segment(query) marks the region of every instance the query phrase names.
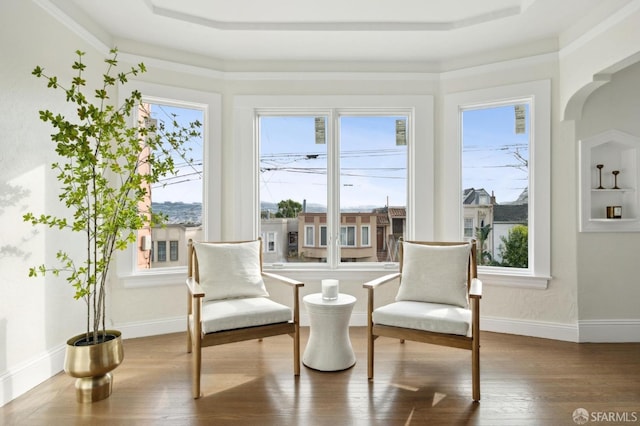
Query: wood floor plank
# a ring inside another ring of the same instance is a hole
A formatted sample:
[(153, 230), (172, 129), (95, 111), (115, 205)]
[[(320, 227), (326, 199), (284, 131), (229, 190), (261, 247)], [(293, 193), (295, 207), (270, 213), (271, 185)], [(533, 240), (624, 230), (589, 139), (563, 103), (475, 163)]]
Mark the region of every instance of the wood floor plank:
[[(202, 399), (191, 399), (191, 355), (186, 353), (184, 333), (125, 340), (125, 360), (114, 373), (114, 389), (110, 399), (91, 404), (76, 404), (73, 380), (62, 372), (0, 409), (0, 425), (90, 425), (94, 426), (133, 425), (276, 425), (280, 426), (315, 425), (323, 426), (362, 425), (572, 425), (572, 411), (582, 407), (591, 413), (610, 412), (633, 414), (640, 425), (640, 343), (616, 344), (581, 344), (482, 332), (481, 367), (482, 400), (477, 404), (471, 401), (471, 363), (469, 351), (383, 338), (376, 340), (375, 379), (369, 383), (366, 368), (366, 329), (356, 327), (349, 329), (358, 362), (353, 368), (339, 372), (321, 372), (303, 367), (299, 378), (293, 377), (292, 342), (287, 335), (208, 348), (203, 351)], [(302, 328), (302, 350), (308, 338), (308, 328)]]

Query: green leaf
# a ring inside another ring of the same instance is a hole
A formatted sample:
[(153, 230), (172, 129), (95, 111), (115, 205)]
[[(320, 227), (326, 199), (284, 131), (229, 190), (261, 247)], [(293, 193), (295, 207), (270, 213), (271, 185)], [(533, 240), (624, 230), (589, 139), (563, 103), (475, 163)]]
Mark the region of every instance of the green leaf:
[[(82, 253), (76, 258), (61, 250), (56, 254), (55, 265), (29, 268), (29, 276), (35, 276), (49, 272), (55, 276), (63, 276), (75, 291), (74, 297), (87, 303), (87, 316), (99, 318), (104, 315), (103, 307), (94, 312), (92, 300), (102, 298), (107, 275), (114, 251), (124, 249), (137, 240), (137, 229), (164, 221), (163, 217), (139, 207), (148, 199), (148, 188), (160, 182), (165, 177), (175, 173), (175, 165), (170, 154), (175, 153), (188, 163), (186, 141), (199, 134), (200, 123), (194, 123), (167, 132), (162, 122), (156, 127), (130, 127), (132, 115), (137, 116), (143, 94), (134, 90), (119, 106), (109, 100), (108, 88), (118, 82), (124, 84), (130, 76), (147, 71), (143, 63), (125, 72), (116, 73), (118, 49), (114, 48), (106, 61), (106, 69), (97, 88), (86, 88), (88, 81), (83, 77), (87, 67), (82, 61), (85, 52), (76, 51), (78, 58), (71, 64), (77, 75), (70, 78), (67, 87), (54, 76), (47, 76), (40, 65), (33, 69), (32, 75), (46, 78), (50, 89), (60, 89), (62, 94), (75, 108), (65, 108), (65, 112), (72, 111), (68, 119), (63, 114), (45, 110), (39, 111), (39, 120), (50, 123), (53, 129), (51, 136), (53, 148), (60, 158), (51, 164), (60, 187), (59, 200), (68, 211), (59, 217), (49, 214), (24, 213), (23, 218), (25, 222), (77, 232), (85, 237), (86, 247), (74, 247), (74, 253)], [(143, 175), (139, 173), (141, 165), (150, 166), (150, 172)], [(151, 155), (141, 157), (141, 149), (151, 149)], [(70, 243), (64, 236), (57, 243), (63, 246)]]

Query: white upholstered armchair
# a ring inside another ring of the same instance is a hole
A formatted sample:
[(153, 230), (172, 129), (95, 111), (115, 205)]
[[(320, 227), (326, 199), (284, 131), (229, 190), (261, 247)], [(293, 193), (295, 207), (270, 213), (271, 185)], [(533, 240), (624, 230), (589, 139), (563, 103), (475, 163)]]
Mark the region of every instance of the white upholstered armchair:
[[(295, 280), (262, 271), (262, 243), (259, 239), (252, 241), (230, 242), (197, 242), (189, 241), (188, 254), (188, 276), (186, 282), (188, 293), (187, 322), (188, 352), (193, 353), (193, 398), (200, 398), (201, 356), (202, 347), (218, 345), (284, 334), (290, 335), (293, 339), (293, 353), (294, 375), (298, 376), (300, 372), (299, 313), (299, 290), (304, 284)], [(270, 299), (263, 280), (266, 277), (292, 288), (291, 306), (286, 306)]]
[[(372, 380), (374, 373), (374, 340), (381, 336), (434, 344), (471, 350), (472, 356), (472, 396), (474, 401), (480, 401), (480, 344), (479, 311), (482, 294), (482, 283), (477, 278), (476, 247), (475, 241), (467, 242), (420, 242), (402, 241), (400, 245), (400, 272), (386, 275), (363, 284), (368, 291), (368, 377)], [(398, 280), (400, 284), (395, 302), (375, 308), (374, 303), (374, 291), (382, 285)]]

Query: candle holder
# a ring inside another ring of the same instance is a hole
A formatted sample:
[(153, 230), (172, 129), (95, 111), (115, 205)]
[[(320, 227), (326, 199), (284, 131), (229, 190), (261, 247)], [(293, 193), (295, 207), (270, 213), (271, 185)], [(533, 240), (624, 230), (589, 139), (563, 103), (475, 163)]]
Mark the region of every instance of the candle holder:
[(606, 215), (607, 219), (621, 219), (622, 217), (622, 207), (620, 206), (606, 206)]
[(614, 185), (613, 189), (621, 189), (618, 186), (617, 181), (617, 177), (620, 172), (617, 170), (612, 171), (612, 173), (614, 176)]
[(323, 279), (321, 283), (322, 291), (322, 299), (328, 301), (337, 300), (339, 292), (339, 281), (335, 279)]
[(602, 168), (604, 167), (603, 164), (596, 165), (596, 166), (599, 172), (599, 186), (595, 189), (604, 189), (604, 187), (602, 185)]

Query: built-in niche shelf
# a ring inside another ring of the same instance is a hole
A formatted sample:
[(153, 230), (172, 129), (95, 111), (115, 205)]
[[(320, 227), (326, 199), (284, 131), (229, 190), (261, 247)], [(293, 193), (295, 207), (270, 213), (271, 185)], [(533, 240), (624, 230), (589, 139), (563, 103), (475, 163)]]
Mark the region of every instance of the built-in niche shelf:
[[(579, 144), (580, 190), (580, 232), (640, 232), (640, 205), (638, 185), (640, 181), (640, 138), (617, 130), (609, 131), (581, 140)], [(607, 206), (616, 206), (621, 207), (621, 218), (607, 218)], [(612, 171), (618, 171), (617, 180)], [(598, 165), (603, 166), (599, 170)]]

